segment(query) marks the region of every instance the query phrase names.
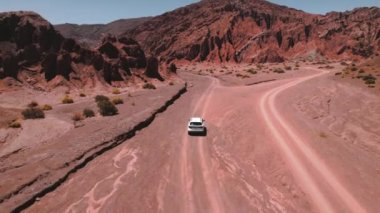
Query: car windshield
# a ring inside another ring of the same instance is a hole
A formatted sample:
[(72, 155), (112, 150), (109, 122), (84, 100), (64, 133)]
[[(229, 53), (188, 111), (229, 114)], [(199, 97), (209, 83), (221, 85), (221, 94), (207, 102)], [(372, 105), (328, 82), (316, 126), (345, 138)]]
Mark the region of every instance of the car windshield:
[(191, 122), (190, 125), (195, 126), (200, 126), (203, 124), (200, 122)]

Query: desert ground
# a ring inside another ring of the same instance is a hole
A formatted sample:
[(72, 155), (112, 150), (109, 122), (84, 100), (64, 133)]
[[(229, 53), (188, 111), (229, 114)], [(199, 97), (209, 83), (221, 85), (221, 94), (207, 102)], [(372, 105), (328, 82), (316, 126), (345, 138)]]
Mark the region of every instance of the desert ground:
[[(359, 79), (344, 78), (334, 73), (342, 71), (342, 65), (335, 63), (329, 67), (308, 63), (302, 63), (280, 73), (274, 72), (279, 65), (267, 65), (259, 68), (254, 65), (228, 65), (196, 64), (179, 66), (179, 76), (187, 85), (187, 91), (154, 118), (151, 123), (126, 140), (92, 159), (82, 167), (69, 174), (65, 180), (45, 192), (34, 197), (26, 203), (4, 199), (2, 207), (5, 212), (15, 208), (27, 212), (377, 212), (379, 208), (380, 192), (380, 111), (379, 86), (370, 89)], [(193, 116), (201, 116), (206, 120), (207, 136), (189, 136), (186, 127), (188, 119)], [(32, 152), (35, 159), (38, 154), (31, 139), (26, 146), (21, 144), (10, 157)], [(162, 86), (162, 96), (169, 97), (180, 88), (181, 82), (176, 82), (175, 86)], [(154, 96), (136, 101), (141, 109), (154, 103)], [(93, 124), (89, 121), (76, 129), (70, 123), (67, 132), (84, 130)], [(39, 154), (59, 153), (62, 147), (50, 144), (48, 153)], [(128, 116), (133, 108), (128, 103), (120, 107)], [(1, 172), (1, 179), (12, 179), (12, 171)], [(40, 159), (33, 168), (49, 167)], [(22, 168), (33, 162), (26, 162), (10, 170)], [(111, 129), (118, 123), (106, 122)], [(48, 139), (37, 144), (49, 144)], [(99, 123), (103, 123), (101, 118), (96, 117)], [(59, 169), (50, 169), (51, 174)], [(3, 159), (6, 153), (2, 148)], [(49, 181), (55, 182), (53, 176)]]

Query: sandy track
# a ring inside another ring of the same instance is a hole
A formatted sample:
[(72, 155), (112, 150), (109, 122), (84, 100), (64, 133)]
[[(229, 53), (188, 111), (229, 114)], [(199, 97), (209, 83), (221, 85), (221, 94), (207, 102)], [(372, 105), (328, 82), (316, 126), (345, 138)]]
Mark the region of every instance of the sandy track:
[(282, 92), (292, 87), (316, 77), (322, 76), (326, 72), (321, 72), (321, 73), (297, 79), (268, 91), (260, 98), (260, 107), (265, 123), (272, 133), (276, 143), (282, 151), (287, 161), (290, 165), (299, 182), (313, 200), (316, 207), (322, 212), (335, 212), (335, 211), (331, 204), (323, 194), (316, 183), (316, 177), (312, 177), (308, 172), (305, 166), (291, 147), (296, 147), (303, 154), (318, 172), (321, 178), (329, 184), (335, 193), (344, 203), (351, 212), (366, 212), (360, 204), (340, 182), (339, 180), (320, 157), (303, 141), (301, 137), (291, 126), (287, 121), (283, 119), (281, 115), (278, 111), (275, 104), (276, 97)]

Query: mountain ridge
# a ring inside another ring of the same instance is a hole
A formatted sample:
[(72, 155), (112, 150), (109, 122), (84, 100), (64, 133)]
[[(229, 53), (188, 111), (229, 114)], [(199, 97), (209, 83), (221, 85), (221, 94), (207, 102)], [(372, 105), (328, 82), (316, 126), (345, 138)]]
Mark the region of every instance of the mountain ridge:
[(102, 38), (108, 34), (118, 35), (124, 32), (141, 24), (145, 21), (149, 20), (152, 17), (142, 17), (140, 18), (122, 19), (116, 20), (106, 24), (75, 24), (69, 23), (54, 25), (54, 26), (64, 37), (76, 39), (80, 43), (86, 45), (90, 47), (96, 47), (100, 43)]
[[(145, 51), (161, 56), (161, 60), (166, 61), (178, 60), (220, 62), (277, 62), (298, 57), (318, 56), (323, 58), (340, 59), (361, 59), (371, 57), (378, 49), (379, 39), (375, 34), (380, 31), (380, 9), (376, 7), (355, 9), (347, 12), (332, 12), (325, 15), (310, 14), (299, 10), (259, 0), (253, 1), (238, 0), (232, 1), (210, 1), (206, 0), (180, 8), (155, 17), (128, 31), (124, 34), (134, 38), (142, 44)], [(365, 26), (370, 22), (371, 27)]]

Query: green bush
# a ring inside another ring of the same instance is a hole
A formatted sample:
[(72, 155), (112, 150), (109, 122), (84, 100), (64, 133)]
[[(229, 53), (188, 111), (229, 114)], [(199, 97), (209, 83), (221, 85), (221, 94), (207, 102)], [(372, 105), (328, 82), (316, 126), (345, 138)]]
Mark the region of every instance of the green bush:
[(113, 104), (116, 105), (123, 104), (124, 103), (123, 99), (119, 98), (114, 98), (112, 101)]
[(87, 118), (92, 117), (96, 116), (95, 115), (95, 112), (93, 110), (86, 108), (83, 110), (83, 116)]
[(98, 95), (95, 97), (95, 101), (98, 103), (104, 101), (110, 101), (108, 97), (103, 95)]
[(109, 100), (105, 100), (103, 101), (99, 101), (97, 104), (97, 105), (99, 109), (100, 114), (104, 116), (110, 116), (118, 114), (118, 110), (113, 103), (112, 104)]
[(74, 103), (74, 100), (70, 97), (67, 95), (62, 99), (62, 103), (65, 104), (70, 104)]
[(37, 107), (31, 107), (33, 108), (28, 108), (22, 111), (22, 116), (23, 114), (24, 119), (40, 119), (45, 118), (45, 114), (44, 114), (43, 110)]
[(153, 84), (149, 83), (145, 83), (147, 84), (144, 84), (143, 88), (146, 89), (156, 89), (156, 88)]

